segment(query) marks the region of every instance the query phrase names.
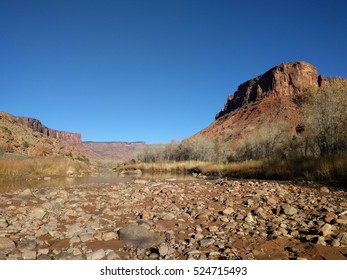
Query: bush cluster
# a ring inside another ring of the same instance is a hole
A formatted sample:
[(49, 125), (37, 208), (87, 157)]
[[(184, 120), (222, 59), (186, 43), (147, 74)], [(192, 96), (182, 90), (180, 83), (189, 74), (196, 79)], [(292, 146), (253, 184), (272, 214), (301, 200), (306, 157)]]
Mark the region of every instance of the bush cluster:
[(173, 141), (169, 144), (165, 145), (156, 145), (148, 146), (142, 151), (137, 155), (138, 160), (148, 163), (154, 162), (185, 161), (205, 161), (224, 162), (228, 159), (230, 152), (227, 143), (222, 143), (217, 140), (211, 140), (206, 138), (202, 136), (194, 136), (194, 137), (186, 139), (181, 142)]
[(283, 158), (291, 160), (296, 160), (299, 158), (317, 158), (338, 155), (346, 153), (347, 149), (347, 80), (336, 78), (331, 80), (325, 85), (319, 88), (312, 88), (305, 93), (306, 97), (301, 105), (302, 114), (303, 118), (302, 122), (303, 132), (294, 134), (290, 130), (288, 124), (284, 123), (270, 124), (257, 130), (246, 138), (239, 142), (238, 147), (233, 151), (232, 156), (233, 160), (241, 161), (245, 160), (256, 159)]

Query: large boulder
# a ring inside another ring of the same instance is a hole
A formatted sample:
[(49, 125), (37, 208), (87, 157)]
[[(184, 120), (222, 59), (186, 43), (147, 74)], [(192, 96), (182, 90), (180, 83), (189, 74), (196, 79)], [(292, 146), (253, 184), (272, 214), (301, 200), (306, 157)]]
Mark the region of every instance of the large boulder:
[(133, 223), (119, 230), (118, 234), (120, 239), (126, 242), (127, 245), (131, 245), (136, 247), (137, 248), (149, 248), (160, 244), (164, 241), (163, 240), (158, 233), (151, 231), (144, 226)]

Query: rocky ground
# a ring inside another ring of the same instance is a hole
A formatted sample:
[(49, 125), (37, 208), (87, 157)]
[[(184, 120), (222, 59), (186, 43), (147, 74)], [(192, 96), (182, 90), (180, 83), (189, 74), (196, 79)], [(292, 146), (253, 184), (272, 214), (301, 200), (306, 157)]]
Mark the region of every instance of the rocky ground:
[(202, 259), (347, 259), (347, 196), (345, 191), (310, 183), (302, 183), (263, 181), (227, 181), (223, 180), (211, 181), (206, 180), (184, 181), (156, 181), (137, 180), (116, 185), (88, 185), (60, 188), (27, 189), (10, 193), (0, 193), (0, 259)]

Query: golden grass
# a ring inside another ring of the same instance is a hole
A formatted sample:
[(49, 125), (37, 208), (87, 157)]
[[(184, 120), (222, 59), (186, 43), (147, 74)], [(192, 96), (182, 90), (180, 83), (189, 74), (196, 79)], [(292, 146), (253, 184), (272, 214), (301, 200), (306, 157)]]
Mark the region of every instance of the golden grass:
[(0, 159), (0, 176), (3, 178), (19, 177), (42, 176), (57, 176), (66, 175), (70, 173), (75, 173), (87, 169), (87, 165), (82, 162), (59, 158), (39, 158), (35, 159)]
[(265, 179), (300, 180), (331, 181), (335, 180), (340, 181), (347, 182), (347, 156), (343, 155), (328, 157), (313, 159), (302, 159), (290, 160), (280, 159), (252, 160), (241, 162), (222, 163), (195, 161), (171, 162), (141, 163), (122, 165), (117, 170), (131, 170), (140, 169), (143, 173), (162, 174), (166, 173), (173, 174), (185, 174), (200, 173), (206, 175), (210, 175), (222, 177)]
[(248, 170), (248, 172), (254, 172), (259, 170), (262, 165), (262, 161), (255, 161), (250, 161), (230, 163), (221, 163), (198, 161), (167, 162), (143, 163), (129, 164), (121, 166), (117, 169), (122, 170), (132, 170), (139, 169), (145, 173), (151, 173), (158, 174), (162, 173), (179, 174), (200, 173), (208, 175), (224, 176), (228, 176), (233, 173), (239, 172), (243, 170)]

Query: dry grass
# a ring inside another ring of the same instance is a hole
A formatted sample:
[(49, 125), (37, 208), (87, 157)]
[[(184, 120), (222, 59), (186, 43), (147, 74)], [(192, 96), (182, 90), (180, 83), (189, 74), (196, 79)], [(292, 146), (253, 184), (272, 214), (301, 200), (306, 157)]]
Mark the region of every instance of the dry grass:
[(141, 163), (124, 165), (118, 168), (120, 170), (131, 170), (140, 169), (143, 173), (162, 174), (166, 173), (171, 174), (185, 174), (200, 173), (206, 175), (210, 175), (222, 177), (265, 179), (298, 180), (329, 181), (336, 181), (347, 182), (347, 156), (342, 155), (327, 158), (311, 159), (299, 159), (290, 161), (282, 159), (260, 160), (251, 160), (242, 162), (222, 163), (195, 161), (171, 162)]
[(180, 174), (201, 173), (207, 175), (225, 176), (229, 176), (234, 173), (237, 173), (243, 170), (246, 170), (251, 173), (258, 172), (262, 165), (262, 161), (248, 161), (237, 163), (221, 163), (198, 161), (189, 161), (175, 162), (171, 161), (171, 162), (140, 163), (124, 165), (118, 168), (120, 170), (131, 170), (140, 169), (142, 172), (147, 173), (159, 174), (163, 173), (176, 174)]
[(24, 177), (37, 176), (56, 176), (65, 175), (69, 173), (75, 173), (87, 169), (87, 165), (82, 162), (59, 158), (38, 158), (36, 159), (4, 159), (0, 160), (0, 176), (3, 178)]

